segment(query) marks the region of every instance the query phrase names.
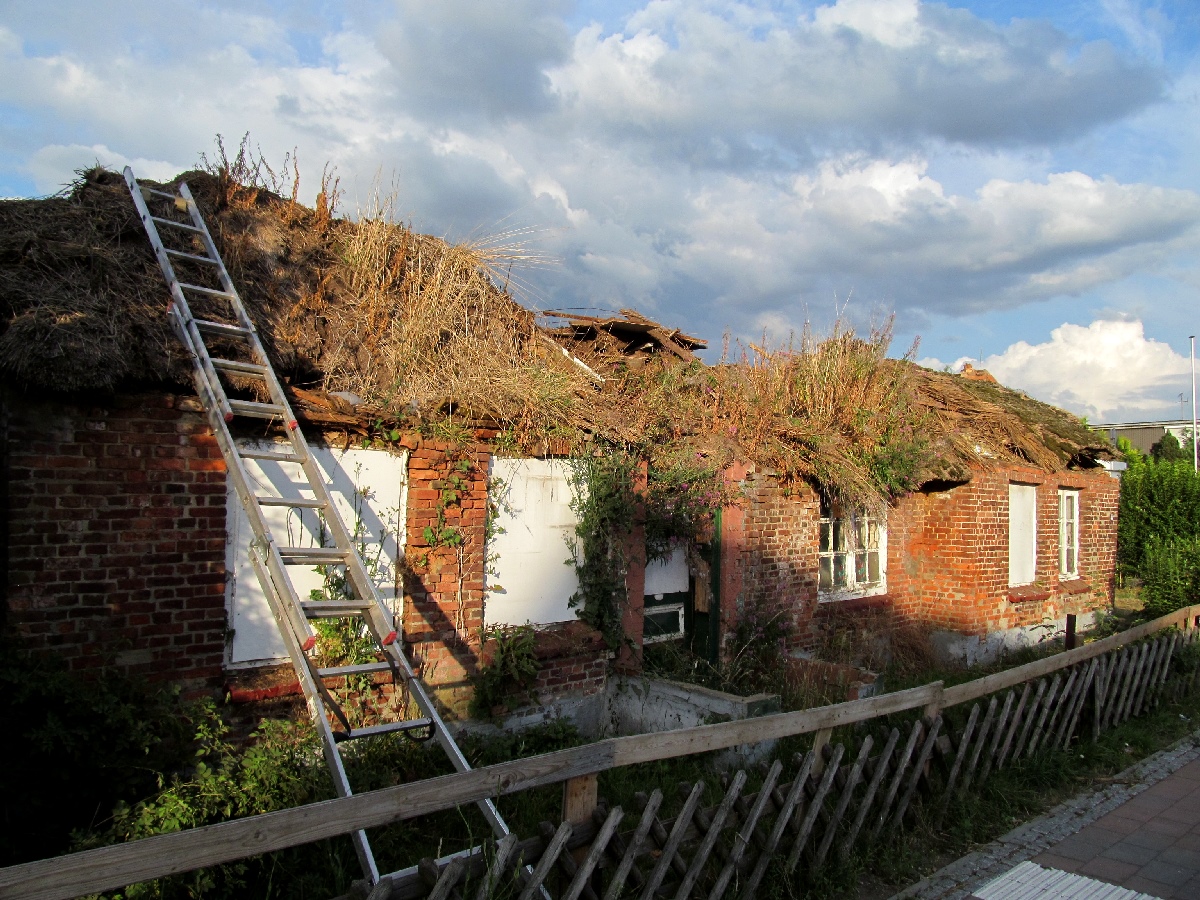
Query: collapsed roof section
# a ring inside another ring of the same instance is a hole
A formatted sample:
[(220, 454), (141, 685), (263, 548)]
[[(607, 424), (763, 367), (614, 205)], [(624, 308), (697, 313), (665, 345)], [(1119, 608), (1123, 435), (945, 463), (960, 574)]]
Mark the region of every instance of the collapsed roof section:
[[(788, 477), (833, 484), (851, 469), (863, 477), (850, 495), (865, 496), (878, 449), (895, 440), (923, 448), (909, 483), (969, 480), (971, 469), (1021, 461), (1049, 471), (1090, 464), (1111, 453), (1106, 441), (1072, 416), (993, 382), (940, 373), (886, 357), (888, 334), (864, 341), (845, 331), (801, 346), (707, 366), (695, 356), (707, 342), (623, 308), (619, 315), (591, 316), (565, 310), (544, 314), (544, 325), (505, 290), (495, 273), (513, 261), (503, 248), (460, 246), (414, 232), (383, 214), (354, 221), (335, 218), (323, 203), (315, 210), (219, 172), (194, 171), (178, 177), (188, 182), (282, 379), (311, 421), (350, 430), (447, 420), (501, 427), (525, 451), (550, 446), (579, 450), (597, 437), (645, 452), (745, 458)], [(186, 383), (188, 367), (166, 323), (164, 282), (120, 175), (98, 168), (85, 173), (62, 197), (0, 202), (0, 372), (9, 384), (42, 391), (114, 390), (133, 383)]]
[(696, 360), (695, 351), (707, 349), (707, 341), (664, 326), (631, 309), (622, 308), (617, 316), (603, 317), (583, 315), (572, 311), (548, 311), (541, 314), (545, 318), (562, 324), (548, 324), (543, 327), (546, 333), (576, 355), (593, 361), (602, 366), (620, 363), (638, 370), (653, 356), (666, 353), (686, 362)]

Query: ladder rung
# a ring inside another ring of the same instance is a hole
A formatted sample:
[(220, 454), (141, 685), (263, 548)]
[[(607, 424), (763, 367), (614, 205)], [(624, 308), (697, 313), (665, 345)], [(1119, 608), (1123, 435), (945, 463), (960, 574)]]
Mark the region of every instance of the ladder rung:
[(366, 727), (359, 729), (354, 729), (350, 732), (334, 731), (333, 735), (336, 742), (341, 743), (349, 740), (382, 735), (398, 732), (404, 732), (423, 729), (431, 729), (432, 721), (427, 718), (422, 718)]
[[(292, 453), (279, 453), (262, 450), (252, 450), (238, 449), (238, 455), (245, 459), (252, 459), (282, 462), (302, 463), (306, 458)], [(263, 505), (295, 505), (294, 501), (270, 503), (263, 502)], [(304, 501), (313, 503), (312, 508), (319, 508), (324, 505), (318, 501)], [(272, 500), (280, 500), (283, 498), (268, 498)]]
[(307, 619), (351, 617), (355, 616), (364, 616), (371, 607), (371, 603), (356, 601), (301, 601), (300, 605)]
[(173, 227), (188, 231), (202, 234), (203, 230), (192, 225), (165, 218), (151, 216), (152, 221), (163, 225), (167, 225)]
[(235, 295), (227, 291), (221, 290), (183, 282), (177, 282), (181, 289), (197, 293), (228, 299), (233, 299)]
[(351, 554), (347, 551), (335, 548), (278, 547), (278, 551), (285, 563), (294, 564), (302, 564), (309, 563), (324, 564), (345, 562)]
[(392, 665), (385, 661), (371, 663), (318, 669), (318, 674), (323, 678), (337, 677), (386, 672), (391, 672)]
[[(289, 507), (311, 509), (323, 509), (325, 505), (320, 499), (303, 499), (272, 497), (256, 497), (260, 506), (269, 507)], [(250, 458), (275, 458), (273, 457), (255, 456), (243, 451), (242, 456)]]
[(165, 253), (170, 256), (190, 261), (220, 266), (221, 264), (220, 260), (207, 256), (202, 256), (168, 248), (163, 248)]
[(267, 373), (267, 367), (259, 364), (219, 358), (212, 358), (210, 361), (215, 369), (240, 375), (265, 378)]
[(268, 419), (283, 418), (287, 411), (284, 407), (273, 404), (250, 401), (230, 400), (229, 405), (234, 414), (248, 417)]
[(251, 332), (247, 329), (237, 326), (208, 320), (198, 319), (192, 319), (193, 322), (199, 331), (220, 336), (246, 338), (250, 336)]
[(143, 195), (148, 194), (175, 200), (184, 199), (179, 195), (174, 193), (166, 192), (139, 185), (138, 186)]

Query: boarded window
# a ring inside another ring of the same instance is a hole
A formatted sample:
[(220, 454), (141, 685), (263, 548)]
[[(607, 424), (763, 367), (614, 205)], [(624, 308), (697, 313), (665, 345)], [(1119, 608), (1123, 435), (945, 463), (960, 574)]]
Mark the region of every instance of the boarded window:
[(1031, 485), (1009, 484), (1009, 586), (1031, 585), (1036, 576), (1036, 487)]
[(488, 545), (487, 594), (484, 618), (488, 625), (546, 624), (577, 619), (576, 612), (568, 603), (578, 589), (578, 578), (571, 562), (568, 540), (573, 540), (578, 519), (571, 507), (570, 470), (562, 460), (514, 459), (493, 458), (491, 472), (492, 490), (498, 507)]
[(1079, 538), (1080, 494), (1078, 490), (1063, 489), (1059, 492), (1060, 556), (1060, 575), (1067, 578), (1079, 577)]
[[(326, 484), (347, 528), (356, 535), (360, 551), (386, 605), (397, 615), (403, 589), (399, 590), (396, 558), (402, 552), (405, 528), (406, 455), (395, 455), (383, 450), (350, 449), (343, 451), (311, 446), (313, 457), (325, 475)], [(286, 658), (286, 650), (249, 557), (249, 546), (253, 536), (245, 513), (230, 483), (227, 498), (227, 599), (229, 623), (234, 635), (228, 649), (228, 663), (236, 667), (276, 663)], [(330, 543), (315, 509), (263, 507), (263, 515), (277, 543), (282, 546), (319, 546)], [(244, 461), (252, 488), (261, 496), (297, 498), (312, 497), (299, 489), (304, 482), (298, 464), (259, 460)], [(308, 600), (311, 592), (325, 589), (325, 576), (315, 567), (291, 566), (288, 571), (301, 600)], [(285, 452), (291, 445), (265, 441), (238, 441), (241, 448)]]
[(690, 577), (686, 546), (677, 546), (666, 559), (653, 561), (647, 564), (645, 572), (644, 625), (644, 643), (652, 643), (684, 636), (685, 620), (685, 610), (690, 591)]

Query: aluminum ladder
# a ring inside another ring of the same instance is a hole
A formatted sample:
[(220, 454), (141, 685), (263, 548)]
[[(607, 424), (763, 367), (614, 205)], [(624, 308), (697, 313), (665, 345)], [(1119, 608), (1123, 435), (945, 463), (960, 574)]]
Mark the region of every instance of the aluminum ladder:
[[(436, 738), (459, 773), (471, 768), (411, 667), (395, 624), (326, 488), (324, 475), (312, 456), (262, 344), (186, 183), (180, 182), (176, 193), (140, 186), (129, 166), (123, 175), (172, 295), (167, 314), (172, 328), (189, 353), (195, 386), (227, 465), (228, 475), (248, 518), (253, 535), (249, 557), (278, 626), (317, 729), (338, 797), (352, 795), (339, 747), (343, 741), (393, 732), (424, 733), (419, 739)], [(389, 672), (397, 688), (404, 687), (423, 717), (353, 729), (348, 716), (331, 693), (326, 680)], [(310, 621), (323, 618), (358, 618), (373, 637), (379, 662), (320, 668), (310, 655), (318, 640)], [(262, 509), (272, 506), (317, 511), (334, 547), (298, 547), (282, 545), (271, 532)], [(244, 464), (252, 459), (289, 463), (299, 467), (297, 485), (311, 500), (259, 496)], [(301, 600), (289, 572), (291, 566), (343, 567), (349, 600)], [(280, 423), (291, 447), (282, 452), (238, 447), (228, 426), (240, 416)], [(269, 403), (230, 398), (221, 377), (247, 379), (265, 390)], [(381, 877), (364, 829), (351, 835), (365, 877), (373, 886)], [(508, 834), (508, 828), (493, 802), (487, 799), (478, 805), (498, 838)], [(176, 263), (201, 275), (186, 282), (177, 277)], [(211, 318), (194, 317), (192, 304), (216, 309)], [(212, 356), (204, 337), (234, 352)], [(170, 247), (164, 243), (159, 229), (171, 236)], [(192, 282), (207, 279), (209, 286)]]

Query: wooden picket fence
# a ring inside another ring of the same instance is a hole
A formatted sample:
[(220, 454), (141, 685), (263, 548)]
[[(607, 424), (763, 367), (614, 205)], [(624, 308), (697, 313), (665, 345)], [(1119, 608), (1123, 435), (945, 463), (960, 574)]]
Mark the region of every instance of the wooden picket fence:
[(756, 791), (746, 791), (749, 776), (743, 769), (723, 779), (724, 796), (715, 807), (701, 808), (710, 786), (703, 781), (679, 786), (680, 809), (671, 817), (663, 815), (664, 794), (638, 795), (638, 810), (629, 812), (600, 803), (586, 822), (542, 823), (540, 834), (520, 843), (514, 835), (471, 854), (437, 862), (429, 859), (370, 896), (403, 900), (495, 897), (612, 900), (619, 897), (752, 898), (766, 874), (788, 877), (802, 867), (816, 869), (850, 853), (856, 845), (883, 840), (902, 824), (916, 803), (930, 804), (939, 823), (953, 800), (1017, 760), (1068, 747), (1076, 739), (1096, 739), (1104, 731), (1154, 707), (1165, 693), (1172, 697), (1196, 688), (1200, 669), (1170, 678), (1170, 660), (1185, 645), (1200, 641), (1200, 631), (1194, 629), (1128, 645), (978, 700), (968, 709), (949, 709), (859, 740), (856, 749), (822, 742), (795, 760), (796, 769), (789, 782), (780, 761), (773, 762)]
[[(1127, 631), (1034, 662), (945, 689), (941, 682), (858, 701), (666, 732), (604, 739), (584, 746), (280, 811), (0, 869), (0, 899), (61, 900), (237, 860), (558, 783), (565, 787), (562, 823), (543, 823), (537, 835), (513, 836), (386, 876), (368, 892), (361, 886), (351, 894), (376, 900), (391, 898), (554, 900), (672, 897), (751, 898), (764, 880), (816, 869), (866, 843), (884, 840), (920, 807), (940, 818), (957, 796), (965, 795), (1014, 762), (1090, 739), (1171, 697), (1196, 689), (1200, 671), (1173, 664), (1182, 649), (1200, 638), (1200, 606), (1192, 606)], [(813, 748), (796, 759), (774, 763), (766, 773), (738, 771), (718, 785), (718, 777), (680, 787), (680, 797), (639, 796), (636, 809), (607, 808), (596, 796), (597, 774), (610, 769), (811, 734)], [(831, 744), (833, 729), (858, 724), (850, 744)], [(720, 802), (705, 806), (708, 794)]]

